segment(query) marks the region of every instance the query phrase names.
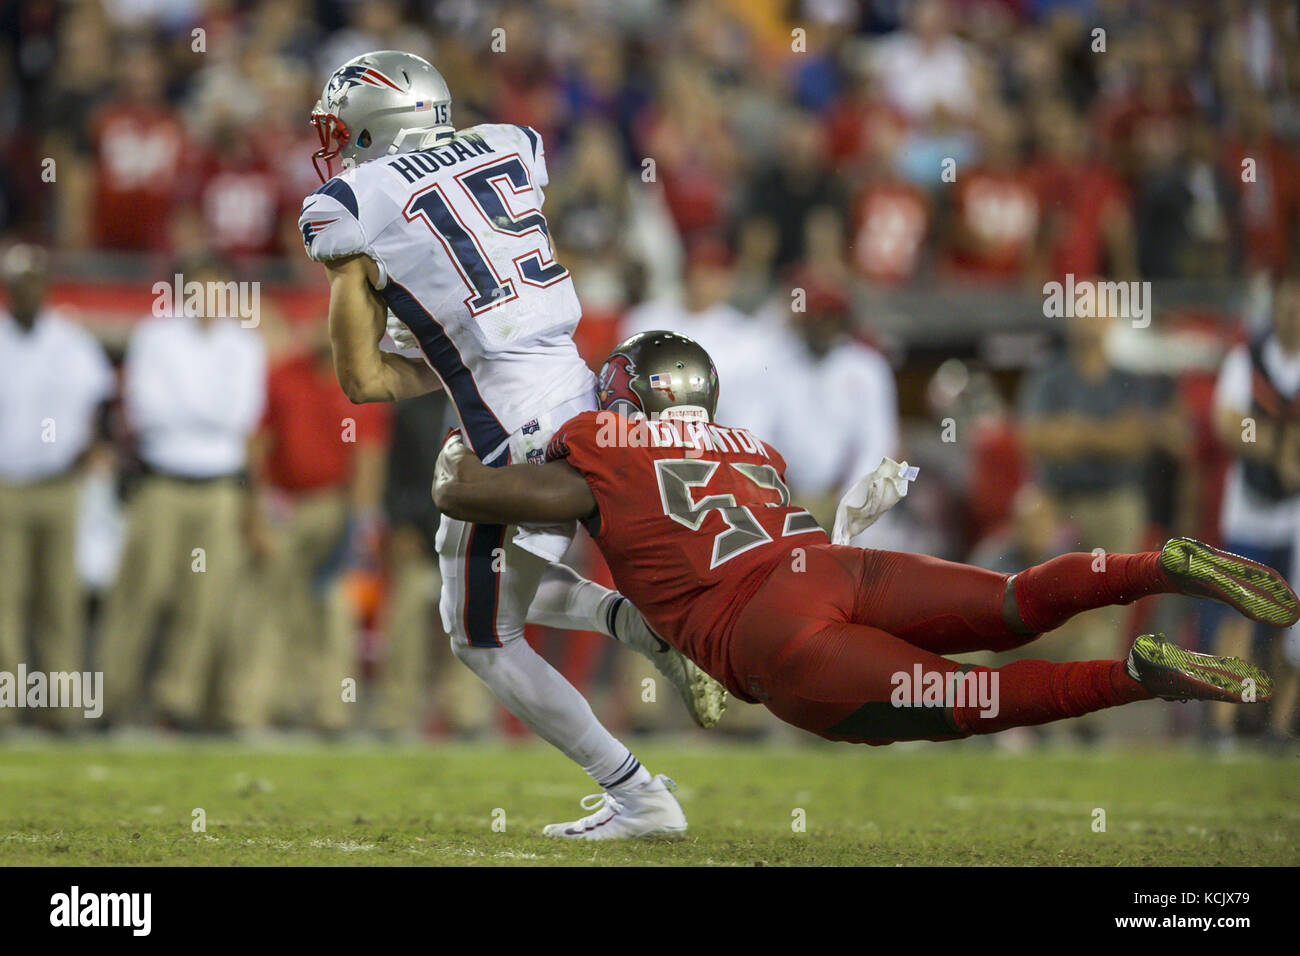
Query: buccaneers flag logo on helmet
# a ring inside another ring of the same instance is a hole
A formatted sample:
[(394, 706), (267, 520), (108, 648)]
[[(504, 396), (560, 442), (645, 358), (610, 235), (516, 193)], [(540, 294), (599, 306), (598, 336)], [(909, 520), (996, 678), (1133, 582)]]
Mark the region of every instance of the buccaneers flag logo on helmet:
[(645, 414), (644, 409), (640, 398), (631, 386), (637, 375), (636, 367), (629, 357), (620, 353), (614, 353), (605, 363), (601, 370), (598, 381), (597, 399), (600, 409), (616, 411), (628, 417)]

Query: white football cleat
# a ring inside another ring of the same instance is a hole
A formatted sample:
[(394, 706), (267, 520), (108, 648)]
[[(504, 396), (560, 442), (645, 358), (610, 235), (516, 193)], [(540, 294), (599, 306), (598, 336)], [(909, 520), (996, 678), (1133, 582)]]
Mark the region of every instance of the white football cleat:
[(715, 727), (725, 711), (728, 693), (723, 686), (692, 661), (659, 637), (648, 624), (629, 599), (623, 598), (613, 614), (616, 639), (637, 651), (649, 660), (677, 691), (695, 723), (705, 729)]
[(596, 812), (573, 822), (547, 825), (543, 830), (543, 836), (572, 839), (595, 840), (642, 838), (681, 838), (687, 830), (687, 819), (672, 791), (677, 787), (671, 779), (661, 774), (639, 790), (624, 791), (617, 797), (607, 790), (584, 797), (581, 802), (582, 808)]

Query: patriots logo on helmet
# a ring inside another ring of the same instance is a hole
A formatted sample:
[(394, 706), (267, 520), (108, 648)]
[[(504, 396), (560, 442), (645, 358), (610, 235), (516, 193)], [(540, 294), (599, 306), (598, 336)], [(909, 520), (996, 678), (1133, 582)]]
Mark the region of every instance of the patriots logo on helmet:
[(609, 358), (601, 369), (598, 381), (597, 399), (599, 407), (603, 410), (613, 410), (630, 417), (636, 414), (644, 414), (645, 410), (640, 398), (632, 388), (632, 382), (638, 377), (635, 365), (627, 355), (617, 352)]
[(330, 103), (337, 102), (344, 92), (354, 86), (365, 85), (402, 92), (402, 88), (380, 71), (362, 64), (341, 67), (331, 76), (327, 92)]

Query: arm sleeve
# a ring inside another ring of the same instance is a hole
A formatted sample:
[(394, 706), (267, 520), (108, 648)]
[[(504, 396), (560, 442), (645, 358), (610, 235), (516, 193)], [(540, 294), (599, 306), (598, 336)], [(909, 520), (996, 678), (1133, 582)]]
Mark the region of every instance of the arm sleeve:
[(257, 432), (264, 434), (273, 434), (279, 429), (280, 387), (281, 377), (278, 364), (268, 363), (264, 395), (264, 400), (262, 413), (257, 424)]
[(599, 452), (597, 437), (597, 417), (600, 413), (592, 411), (581, 413), (560, 426), (553, 435), (546, 449), (546, 461), (566, 461), (586, 476), (592, 455)]
[(369, 244), (361, 224), (356, 196), (351, 186), (336, 177), (308, 196), (303, 203), (298, 222), (307, 255), (317, 262), (366, 252)]

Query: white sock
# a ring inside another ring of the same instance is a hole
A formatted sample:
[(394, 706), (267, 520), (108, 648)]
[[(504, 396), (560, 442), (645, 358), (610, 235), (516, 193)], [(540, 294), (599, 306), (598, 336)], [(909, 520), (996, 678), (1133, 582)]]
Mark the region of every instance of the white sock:
[(534, 598), (528, 609), (527, 623), (562, 629), (595, 631), (618, 638), (614, 631), (614, 615), (623, 599), (619, 593), (581, 576), (577, 572), (563, 564), (552, 563), (543, 573)]
[(634, 789), (650, 782), (650, 775), (628, 749), (599, 723), (586, 699), (524, 640), (519, 638), (506, 642), (502, 647), (477, 647), (453, 644), (453, 653), (485, 682), (505, 707), (531, 729), (577, 763), (604, 789)]

